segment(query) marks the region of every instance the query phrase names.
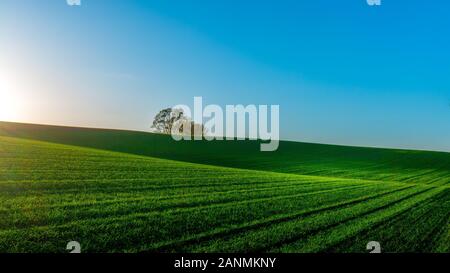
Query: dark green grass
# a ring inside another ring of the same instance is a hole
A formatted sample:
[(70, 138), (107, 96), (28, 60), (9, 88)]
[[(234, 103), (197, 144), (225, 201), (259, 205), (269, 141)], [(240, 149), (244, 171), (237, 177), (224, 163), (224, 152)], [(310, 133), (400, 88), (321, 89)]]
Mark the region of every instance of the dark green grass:
[(83, 252), (351, 252), (367, 252), (365, 248), (368, 241), (379, 241), (384, 252), (448, 252), (450, 247), (449, 227), (450, 197), (450, 155), (446, 153), (349, 147), (287, 142), (281, 142), (278, 152), (259, 153), (259, 143), (250, 141), (216, 142), (175, 142), (168, 136), (138, 132), (0, 123), (0, 252), (65, 252), (66, 243), (73, 240), (81, 242)]
[(337, 177), (384, 181), (398, 181), (412, 183), (423, 183), (437, 185), (450, 185), (450, 154), (441, 152), (416, 151), (339, 146), (281, 141), (279, 148), (276, 152), (259, 152), (259, 141), (187, 141), (175, 142), (170, 136), (140, 132), (99, 129), (76, 128), (0, 122), (0, 135), (17, 137), (80, 146), (147, 156), (212, 165), (249, 169), (329, 177)]
[(0, 137), (0, 252), (65, 252), (66, 243), (73, 240), (80, 241), (84, 252), (139, 252), (143, 251), (174, 252), (248, 252), (252, 251), (301, 252), (365, 252), (365, 240), (379, 240), (388, 252), (445, 252), (448, 248), (449, 187), (430, 183), (408, 183), (327, 177), (246, 170), (174, 161), (149, 157), (6, 137)]

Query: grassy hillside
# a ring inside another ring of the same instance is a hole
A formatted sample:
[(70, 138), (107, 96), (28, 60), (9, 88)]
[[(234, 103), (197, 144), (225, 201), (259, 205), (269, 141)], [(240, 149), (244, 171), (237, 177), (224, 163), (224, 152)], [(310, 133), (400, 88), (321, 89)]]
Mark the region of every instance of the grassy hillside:
[[(419, 180), (407, 179), (408, 183), (371, 181), (246, 170), (180, 162), (157, 158), (0, 136), (0, 252), (65, 252), (66, 243), (73, 240), (80, 241), (83, 252), (135, 252), (139, 251), (240, 252), (252, 251), (277, 252), (366, 252), (367, 241), (380, 241), (384, 252), (448, 252), (450, 248), (449, 226), (450, 190), (434, 172), (430, 172), (434, 180)], [(305, 170), (298, 162), (310, 162), (307, 168), (322, 166), (316, 173), (345, 175), (371, 162), (386, 162), (377, 166), (382, 175), (384, 167), (397, 170), (398, 179), (391, 172), (388, 180), (405, 180), (411, 170), (422, 170), (417, 162), (409, 162), (405, 158), (416, 158), (429, 163), (428, 169), (439, 163), (438, 171), (444, 172), (445, 168), (441, 161), (448, 160), (446, 154), (348, 148), (316, 145), (283, 143), (281, 152), (272, 159), (268, 157), (258, 158), (256, 152), (249, 154), (250, 158), (238, 162), (248, 167), (299, 172)], [(125, 132), (48, 127), (35, 127), (43, 130), (31, 130), (3, 124), (3, 134), (24, 134), (29, 138), (54, 138), (50, 140), (103, 148), (170, 157), (160, 145), (168, 145), (168, 140), (162, 136)], [(215, 156), (208, 148), (223, 149), (221, 145), (198, 150), (188, 146), (198, 162), (202, 152), (225, 165), (232, 165), (232, 158)], [(323, 152), (312, 159), (307, 159), (304, 154), (314, 155), (309, 149)], [(171, 156), (188, 159), (186, 150)], [(395, 167), (386, 164), (398, 153)], [(291, 154), (286, 145), (300, 149)], [(277, 161), (293, 157), (294, 163)], [(377, 176), (373, 169), (366, 171), (373, 177)], [(227, 155), (231, 157), (239, 151), (231, 150)], [(336, 167), (332, 167), (331, 154), (336, 161)], [(354, 156), (356, 166), (348, 166)], [(241, 143), (232, 149), (248, 147)], [(345, 171), (333, 173), (332, 169), (340, 170), (345, 167)], [(238, 158), (245, 158), (243, 150)], [(266, 165), (270, 161), (277, 166)]]
[(439, 185), (450, 185), (450, 153), (352, 147), (281, 141), (279, 149), (275, 152), (267, 152), (263, 153), (259, 151), (259, 143), (255, 141), (187, 141), (175, 142), (170, 136), (140, 132), (98, 129), (77, 128), (23, 124), (0, 122), (0, 136), (10, 136), (100, 149), (154, 157), (212, 165), (288, 173), (330, 177), (355, 178), (368, 180), (393, 181)]

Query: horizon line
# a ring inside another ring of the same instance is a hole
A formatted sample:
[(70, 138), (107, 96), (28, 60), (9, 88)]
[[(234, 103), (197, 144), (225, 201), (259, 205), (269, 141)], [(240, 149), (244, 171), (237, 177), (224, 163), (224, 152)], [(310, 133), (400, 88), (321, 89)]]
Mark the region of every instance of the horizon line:
[[(154, 134), (166, 136), (170, 135), (158, 132), (144, 131), (136, 129), (122, 128), (112, 128), (98, 127), (94, 127), (79, 125), (48, 124), (44, 123), (36, 123), (26, 122), (12, 121), (0, 120), (0, 124), (1, 123), (28, 125), (54, 127), (66, 128), (77, 129), (96, 130), (115, 131), (132, 132), (150, 134)], [(298, 140), (280, 139), (277, 141), (282, 142), (299, 143), (317, 145), (335, 146), (342, 147), (358, 148), (375, 149), (393, 150), (400, 151), (415, 151), (426, 152), (443, 153), (450, 154), (450, 151), (441, 150), (437, 150), (423, 149), (417, 148), (411, 149), (395, 147), (374, 146), (349, 145), (333, 143), (309, 142)], [(264, 141), (260, 139), (255, 139), (253, 140), (245, 138), (246, 141)], [(201, 140), (204, 141), (205, 139)]]

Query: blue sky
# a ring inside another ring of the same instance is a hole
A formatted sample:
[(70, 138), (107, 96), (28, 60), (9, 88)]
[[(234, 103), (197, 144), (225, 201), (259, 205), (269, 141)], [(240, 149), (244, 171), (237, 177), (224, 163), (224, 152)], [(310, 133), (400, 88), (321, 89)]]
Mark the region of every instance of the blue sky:
[(26, 122), (148, 130), (153, 116), (162, 108), (180, 104), (192, 104), (194, 96), (202, 96), (206, 104), (280, 104), (281, 139), (363, 146), (394, 147), (450, 151), (450, 16), (450, 5), (447, 1), (383, 0), (380, 7), (369, 7), (364, 0), (340, 1), (311, 0), (295, 1), (218, 1), (156, 0), (148, 1), (110, 0), (82, 0), (81, 7), (69, 7), (64, 0), (1, 0), (0, 5), (0, 80), (4, 108), (14, 103), (14, 114), (2, 118)]

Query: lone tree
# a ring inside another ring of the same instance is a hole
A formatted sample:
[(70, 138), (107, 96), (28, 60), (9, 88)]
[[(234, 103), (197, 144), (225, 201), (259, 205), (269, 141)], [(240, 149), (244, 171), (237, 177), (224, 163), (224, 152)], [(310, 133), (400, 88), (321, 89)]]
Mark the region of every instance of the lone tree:
[(166, 134), (170, 134), (173, 126), (175, 123), (184, 118), (183, 110), (179, 109), (166, 108), (166, 109), (161, 110), (155, 117), (152, 124), (151, 128), (154, 128), (157, 132)]
[(165, 134), (172, 134), (172, 127), (176, 130), (178, 134), (183, 135), (189, 135), (193, 136), (198, 135), (206, 136), (206, 131), (205, 127), (201, 124), (197, 124), (188, 117), (184, 115), (183, 111), (184, 110), (180, 109), (167, 108), (162, 110), (156, 115), (154, 119), (151, 127), (157, 132)]

